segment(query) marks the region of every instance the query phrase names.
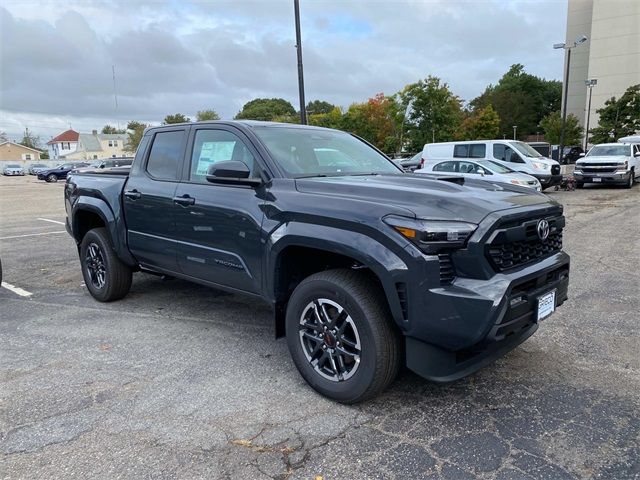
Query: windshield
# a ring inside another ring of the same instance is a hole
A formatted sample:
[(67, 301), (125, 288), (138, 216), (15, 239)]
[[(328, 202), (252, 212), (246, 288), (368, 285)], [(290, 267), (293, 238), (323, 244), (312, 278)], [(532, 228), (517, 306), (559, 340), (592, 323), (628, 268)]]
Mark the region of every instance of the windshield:
[(479, 160), (476, 162), (488, 170), (495, 173), (504, 174), (513, 172), (513, 170), (496, 162), (488, 160)]
[(6, 168), (21, 168), (20, 165), (14, 164), (10, 164), (6, 166), (8, 167)]
[(629, 145), (598, 145), (591, 148), (591, 149), (586, 156), (630, 156), (631, 152)]
[(94, 161), (89, 163), (89, 166), (97, 168), (102, 164), (102, 161)]
[(522, 142), (510, 142), (511, 147), (512, 146), (522, 154), (528, 157), (533, 158), (539, 158), (543, 156), (540, 153), (527, 144)]
[(347, 133), (341, 131), (299, 128), (273, 127), (255, 127), (254, 131), (265, 145), (274, 159), (285, 172), (293, 177), (365, 174), (386, 173), (401, 173), (401, 169), (391, 161), (363, 142)]

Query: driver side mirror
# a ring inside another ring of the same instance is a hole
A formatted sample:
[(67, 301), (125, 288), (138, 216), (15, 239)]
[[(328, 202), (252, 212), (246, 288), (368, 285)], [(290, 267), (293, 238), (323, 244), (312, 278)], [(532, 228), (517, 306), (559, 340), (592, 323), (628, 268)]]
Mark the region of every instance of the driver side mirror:
[(638, 151), (634, 153), (634, 157), (640, 157), (640, 151)]
[(245, 185), (252, 186), (259, 186), (262, 182), (262, 180), (258, 178), (249, 178), (251, 173), (249, 168), (244, 162), (231, 160), (233, 161), (222, 161), (209, 166), (206, 177), (207, 181), (212, 183), (223, 184)]
[(479, 168), (476, 170), (476, 174), (477, 173), (482, 176), (485, 176), (486, 173), (484, 169), (483, 168)]
[(579, 153), (579, 155), (578, 155), (580, 158), (585, 156), (585, 155), (584, 151), (583, 153)]

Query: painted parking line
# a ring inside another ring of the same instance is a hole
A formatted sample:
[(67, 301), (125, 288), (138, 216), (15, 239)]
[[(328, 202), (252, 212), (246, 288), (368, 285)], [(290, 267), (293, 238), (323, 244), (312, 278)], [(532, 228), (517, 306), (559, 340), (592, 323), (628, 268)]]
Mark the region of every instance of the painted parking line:
[(62, 225), (66, 225), (64, 224), (66, 223), (59, 221), (43, 218), (37, 218), (37, 219), (42, 221), (49, 222)]
[(10, 291), (20, 296), (24, 297), (28, 297), (32, 295), (32, 293), (20, 288), (6, 282), (2, 282), (1, 287), (5, 288)]
[(3, 237), (0, 237), (0, 240), (4, 240), (20, 238), (36, 236), (50, 235), (54, 234), (58, 234), (67, 233), (66, 231), (55, 231), (53, 232), (47, 232), (28, 234), (19, 235)]

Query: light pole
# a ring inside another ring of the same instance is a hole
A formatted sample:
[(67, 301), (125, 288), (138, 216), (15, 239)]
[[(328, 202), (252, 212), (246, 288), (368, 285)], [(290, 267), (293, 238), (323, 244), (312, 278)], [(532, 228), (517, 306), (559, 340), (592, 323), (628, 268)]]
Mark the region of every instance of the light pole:
[(587, 36), (581, 34), (570, 46), (565, 43), (558, 43), (553, 45), (553, 49), (562, 49), (567, 50), (567, 59), (564, 83), (564, 95), (562, 113), (562, 123), (559, 148), (558, 157), (558, 162), (562, 163), (564, 152), (564, 141), (566, 125), (567, 105), (568, 87), (570, 66), (571, 52), (572, 49), (588, 40)]
[(589, 128), (590, 116), (591, 104), (592, 90), (595, 85), (597, 85), (597, 79), (590, 79), (585, 81), (585, 85), (586, 85), (589, 91), (589, 95), (586, 124), (585, 135), (584, 151), (587, 152), (588, 148)]
[(296, 45), (297, 53), (298, 75), (299, 93), (300, 109), (300, 117), (302, 125), (307, 125), (307, 120), (304, 89), (303, 65), (302, 60), (302, 49), (301, 34), (300, 21), (299, 0), (294, 0), (295, 30), (296, 28)]
[(516, 139), (517, 126), (515, 124), (513, 127), (513, 140), (517, 140)]

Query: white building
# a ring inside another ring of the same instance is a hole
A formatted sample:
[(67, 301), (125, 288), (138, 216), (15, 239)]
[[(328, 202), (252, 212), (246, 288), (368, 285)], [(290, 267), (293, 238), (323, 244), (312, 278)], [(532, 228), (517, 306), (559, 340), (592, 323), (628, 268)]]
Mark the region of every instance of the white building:
[(50, 159), (57, 160), (68, 155), (73, 153), (77, 150), (79, 133), (71, 129), (70, 129), (51, 139), (47, 144)]
[(589, 124), (590, 129), (598, 126), (598, 115), (595, 111), (604, 107), (605, 101), (613, 97), (619, 98), (632, 85), (640, 84), (640, 0), (568, 0), (566, 44), (571, 45), (580, 35), (587, 35), (588, 41), (572, 49), (569, 77), (567, 103), (567, 114), (574, 114), (580, 121), (581, 125), (586, 126), (588, 99), (588, 89), (584, 82), (589, 79), (596, 79), (598, 84), (593, 87)]

